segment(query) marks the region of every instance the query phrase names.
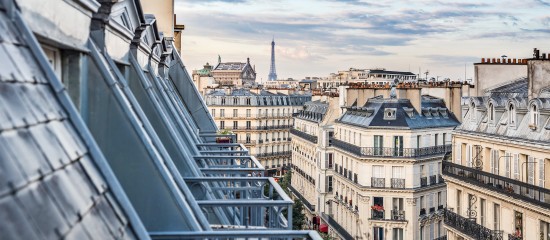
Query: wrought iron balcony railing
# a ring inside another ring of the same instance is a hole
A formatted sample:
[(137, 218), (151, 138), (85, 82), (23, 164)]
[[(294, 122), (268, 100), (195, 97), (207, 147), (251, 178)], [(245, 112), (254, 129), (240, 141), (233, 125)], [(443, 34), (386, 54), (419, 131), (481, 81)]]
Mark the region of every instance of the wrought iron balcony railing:
[(392, 210), (391, 213), (392, 217), (391, 215), (391, 220), (398, 221), (403, 221), (407, 220), (405, 218), (405, 211), (401, 210)]
[[(231, 114), (227, 114), (221, 115), (221, 114), (213, 116), (215, 120), (216, 119), (256, 119), (277, 118), (291, 118), (293, 114), (286, 114), (288, 113), (282, 114), (278, 114), (274, 113), (276, 114), (239, 114), (235, 115)], [(213, 106), (220, 106), (218, 105), (210, 105)], [(224, 105), (227, 106), (233, 106), (231, 105)]]
[(246, 145), (254, 145), (258, 142), (255, 140), (237, 140), (237, 143), (240, 143)]
[(371, 219), (380, 220), (384, 219), (385, 213), (385, 211), (383, 210), (376, 210), (372, 209), (371, 212), (372, 216), (371, 214)]
[(274, 126), (260, 126), (254, 127), (254, 129), (259, 130), (265, 130), (282, 129), (289, 129), (293, 126), (291, 125), (278, 125)]
[(304, 205), (307, 208), (311, 211), (315, 211), (315, 205), (311, 204), (302, 194), (291, 185), (288, 186), (288, 187), (294, 195), (300, 199), (300, 200)]
[(154, 240), (181, 239), (286, 239), (284, 240), (302, 239), (313, 240), (322, 239), (316, 231), (309, 231), (301, 230), (303, 231), (291, 230), (273, 230), (269, 231), (263, 230), (217, 230), (213, 231), (196, 231), (174, 232), (149, 232), (149, 236)]
[(385, 178), (381, 178), (371, 177), (371, 187), (376, 188), (385, 188)]
[(428, 147), (420, 148), (390, 148), (368, 147), (361, 147), (336, 139), (332, 138), (331, 141), (333, 146), (340, 149), (353, 154), (360, 157), (379, 157), (402, 158), (409, 158), (422, 157), (436, 155), (441, 155), (451, 151), (452, 149), (452, 145), (444, 145)]
[(447, 240), (447, 236), (445, 235), (446, 236), (441, 236), (434, 239), (435, 240)]
[(474, 239), (499, 240), (502, 240), (503, 238), (502, 234), (503, 232), (499, 230), (494, 231), (476, 223), (475, 220), (463, 217), (458, 214), (448, 210), (444, 208), (443, 214), (444, 212), (444, 223), (448, 226), (453, 228), (459, 231), (464, 234), (465, 234)]
[(344, 239), (347, 240), (351, 240), (355, 239), (352, 235), (345, 230), (336, 220), (332, 218), (333, 217), (324, 213), (321, 213), (321, 216), (324, 221)]
[(391, 188), (400, 189), (404, 189), (405, 187), (405, 179), (397, 178), (391, 178)]
[(508, 234), (508, 240), (521, 240), (524, 239), (520, 236), (517, 236), (512, 234)]
[(307, 133), (301, 131), (297, 129), (291, 128), (290, 131), (290, 133), (294, 135), (304, 139), (313, 143), (317, 143), (317, 136), (311, 135)]
[(261, 153), (254, 155), (258, 158), (272, 157), (289, 156), (291, 155), (291, 151), (281, 151), (279, 152), (265, 153)]
[(547, 208), (550, 208), (550, 190), (548, 189), (533, 185), (520, 181), (494, 174), (457, 164), (447, 161), (443, 161), (443, 174), (477, 186), (482, 187), (489, 190), (496, 191), (502, 194)]

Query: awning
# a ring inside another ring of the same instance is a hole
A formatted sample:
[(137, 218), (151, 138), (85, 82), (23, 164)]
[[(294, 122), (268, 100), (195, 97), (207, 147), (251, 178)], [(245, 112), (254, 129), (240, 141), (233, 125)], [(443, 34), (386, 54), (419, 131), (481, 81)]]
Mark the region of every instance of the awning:
[(319, 228), (319, 231), (324, 233), (328, 233), (328, 228), (330, 227), (326, 224), (321, 224)]

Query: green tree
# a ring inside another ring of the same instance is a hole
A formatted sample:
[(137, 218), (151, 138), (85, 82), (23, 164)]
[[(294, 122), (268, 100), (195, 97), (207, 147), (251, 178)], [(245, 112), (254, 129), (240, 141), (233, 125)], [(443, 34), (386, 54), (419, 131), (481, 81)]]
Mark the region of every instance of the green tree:
[(292, 218), (293, 224), (293, 230), (301, 230), (305, 222), (305, 216), (303, 212), (304, 207), (303, 206), (302, 202), (298, 199), (296, 199), (295, 201), (294, 199), (293, 209), (292, 214), (293, 212), (293, 220)]

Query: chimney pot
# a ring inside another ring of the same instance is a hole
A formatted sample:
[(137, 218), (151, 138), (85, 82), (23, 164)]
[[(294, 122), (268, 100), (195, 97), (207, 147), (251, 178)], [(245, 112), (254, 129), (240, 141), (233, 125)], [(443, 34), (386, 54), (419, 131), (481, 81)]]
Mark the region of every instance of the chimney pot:
[(492, 63), (496, 63), (496, 59), (494, 58), (492, 58)]
[(501, 62), (500, 59), (501, 61), (500, 57), (498, 60), (497, 58), (497, 63), (500, 63)]
[(481, 61), (481, 63), (485, 63), (485, 58), (482, 58)]
[(546, 53), (542, 53), (542, 59), (546, 59)]

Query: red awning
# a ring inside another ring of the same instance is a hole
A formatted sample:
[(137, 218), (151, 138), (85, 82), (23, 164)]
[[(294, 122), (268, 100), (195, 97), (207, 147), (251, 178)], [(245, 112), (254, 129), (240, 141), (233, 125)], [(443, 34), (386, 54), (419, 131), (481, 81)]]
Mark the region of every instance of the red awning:
[(319, 231), (324, 233), (328, 233), (328, 228), (330, 227), (326, 224), (321, 224), (319, 228)]

